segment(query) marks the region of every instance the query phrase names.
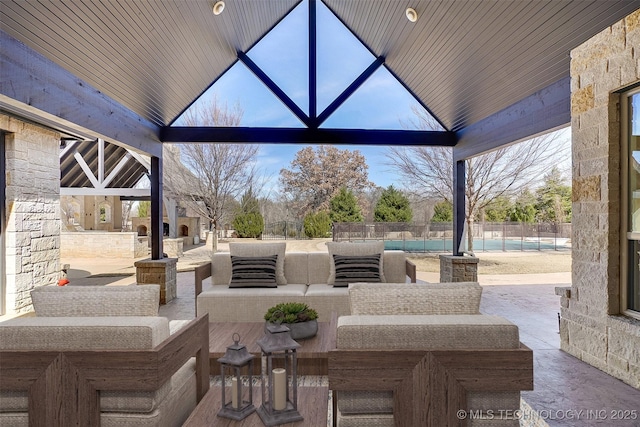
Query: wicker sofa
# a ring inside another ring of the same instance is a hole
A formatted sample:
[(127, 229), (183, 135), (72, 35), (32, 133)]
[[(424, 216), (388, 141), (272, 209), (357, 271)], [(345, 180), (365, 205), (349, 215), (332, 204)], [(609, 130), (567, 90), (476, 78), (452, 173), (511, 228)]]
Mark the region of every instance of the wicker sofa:
[(500, 317), (480, 314), (479, 307), (482, 289), (477, 283), (443, 283), (439, 284), (405, 284), (401, 285), (355, 284), (350, 289), (351, 315), (338, 318), (336, 349), (329, 354), (329, 386), (336, 394), (334, 401), (334, 419), (338, 427), (457, 426), (466, 421), (468, 426), (518, 426), (517, 411), (520, 407), (520, 390), (533, 390), (533, 359), (531, 351), (520, 343), (517, 326)]
[(205, 315), (190, 322), (180, 321), (170, 324), (167, 318), (158, 317), (159, 285), (137, 286), (121, 287), (41, 287), (31, 292), (36, 316), (15, 318), (0, 324), (0, 426), (68, 426), (72, 425), (132, 427), (157, 426), (180, 427), (209, 388), (208, 335), (208, 320)]
[[(342, 254), (363, 255), (372, 252), (380, 252), (382, 260), (383, 281), (389, 283), (416, 282), (416, 266), (408, 260), (403, 251), (385, 251), (382, 241), (374, 243), (328, 243), (328, 252), (286, 252), (285, 243), (264, 243), (258, 244), (230, 243), (230, 252), (213, 254), (212, 262), (195, 269), (196, 303), (196, 313), (199, 315), (207, 313), (211, 322), (256, 322), (263, 321), (263, 316), (269, 307), (281, 302), (304, 302), (316, 310), (319, 315), (318, 321), (329, 322), (334, 311), (338, 316), (350, 313), (348, 287), (334, 287), (332, 280), (335, 270), (332, 260), (332, 254)], [(231, 256), (235, 253), (245, 256), (262, 256), (270, 254), (278, 254), (283, 276), (275, 287), (231, 288), (232, 266)], [(212, 287), (202, 292), (202, 281), (210, 276)]]

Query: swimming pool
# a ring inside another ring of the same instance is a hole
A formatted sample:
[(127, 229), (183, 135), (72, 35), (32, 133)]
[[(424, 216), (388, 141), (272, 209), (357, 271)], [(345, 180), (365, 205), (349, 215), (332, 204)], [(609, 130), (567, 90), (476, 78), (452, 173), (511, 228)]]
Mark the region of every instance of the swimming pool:
[[(517, 251), (552, 250), (570, 250), (571, 247), (567, 238), (550, 238), (547, 239), (475, 239), (473, 243), (475, 252), (486, 251)], [(453, 248), (453, 241), (450, 239), (407, 239), (403, 240), (384, 240), (385, 250), (402, 250), (408, 252), (452, 252)]]

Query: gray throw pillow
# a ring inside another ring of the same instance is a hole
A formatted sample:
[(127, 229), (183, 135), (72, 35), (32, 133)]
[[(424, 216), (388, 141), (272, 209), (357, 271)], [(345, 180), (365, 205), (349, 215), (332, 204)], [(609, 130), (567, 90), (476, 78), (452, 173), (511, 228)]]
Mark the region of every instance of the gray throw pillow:
[(285, 255), (286, 247), (286, 242), (268, 243), (246, 243), (230, 242), (229, 247), (231, 256), (252, 257), (262, 257), (266, 256), (277, 255), (278, 257), (276, 268), (276, 280), (278, 285), (286, 285), (287, 281), (284, 272)]
[(276, 273), (277, 255), (261, 257), (249, 257), (231, 256), (232, 270), (231, 275), (230, 288), (259, 287), (277, 288)]
[(375, 283), (381, 282), (380, 259), (381, 253), (366, 255), (333, 255), (333, 260), (335, 267), (335, 276), (334, 287), (345, 287), (352, 283), (360, 282)]
[(333, 284), (335, 281), (335, 264), (333, 261), (333, 255), (341, 255), (356, 256), (368, 255), (378, 253), (381, 255), (380, 260), (380, 268), (381, 282), (386, 282), (383, 263), (384, 245), (384, 241), (376, 241), (372, 242), (363, 242), (359, 243), (349, 242), (327, 242), (328, 251), (330, 260), (329, 265), (330, 268), (329, 273), (328, 284)]

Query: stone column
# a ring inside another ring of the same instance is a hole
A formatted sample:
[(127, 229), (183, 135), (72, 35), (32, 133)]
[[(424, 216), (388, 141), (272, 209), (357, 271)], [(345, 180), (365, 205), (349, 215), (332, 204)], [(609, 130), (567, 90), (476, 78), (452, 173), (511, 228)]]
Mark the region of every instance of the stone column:
[(39, 286), (56, 285), (60, 277), (60, 181), (59, 146), (60, 134), (50, 130), (0, 113), (0, 130), (6, 131), (5, 144), (6, 158), (2, 170), (6, 177), (5, 190), (6, 216), (3, 231), (5, 239), (5, 251), (1, 254), (5, 259), (5, 289), (0, 282), (0, 305), (3, 299), (7, 314), (21, 314), (32, 310), (30, 291)]
[(159, 260), (155, 260), (147, 259), (135, 262), (136, 272), (136, 280), (138, 285), (156, 284), (160, 285), (160, 304), (165, 304), (177, 297), (177, 258), (164, 258)]
[(477, 257), (467, 256), (440, 255), (440, 282), (477, 282), (477, 267), (479, 259)]

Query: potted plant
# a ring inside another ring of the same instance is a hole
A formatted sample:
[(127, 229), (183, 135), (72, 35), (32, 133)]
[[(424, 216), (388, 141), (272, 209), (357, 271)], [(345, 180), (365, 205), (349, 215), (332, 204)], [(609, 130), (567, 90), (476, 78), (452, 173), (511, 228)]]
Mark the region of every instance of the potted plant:
[(316, 335), (318, 328), (317, 321), (318, 315), (316, 311), (303, 303), (293, 302), (280, 303), (268, 309), (264, 317), (266, 324), (271, 323), (278, 323), (285, 324), (291, 331), (291, 337), (295, 340), (300, 340), (312, 337)]

